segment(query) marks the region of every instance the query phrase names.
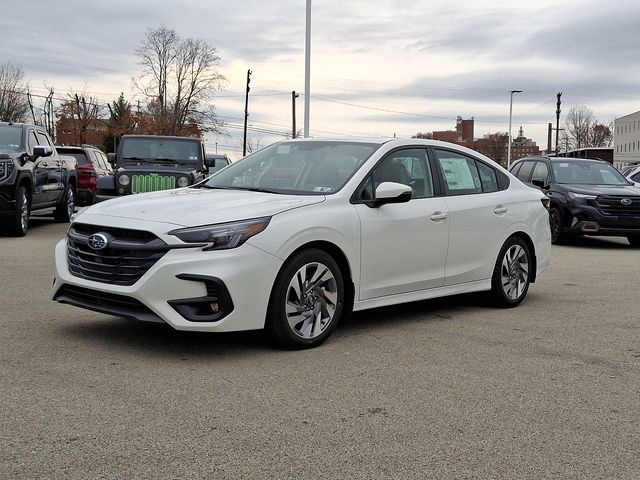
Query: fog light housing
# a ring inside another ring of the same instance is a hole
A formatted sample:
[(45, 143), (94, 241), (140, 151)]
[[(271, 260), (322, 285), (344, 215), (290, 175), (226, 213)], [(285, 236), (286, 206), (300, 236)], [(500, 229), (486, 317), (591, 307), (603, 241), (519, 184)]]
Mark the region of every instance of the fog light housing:
[(207, 292), (207, 296), (182, 299), (169, 300), (168, 304), (186, 320), (193, 322), (216, 322), (221, 320), (232, 312), (234, 307), (231, 297), (225, 284), (219, 278), (200, 275), (180, 274), (175, 277), (181, 280), (196, 281), (204, 284)]

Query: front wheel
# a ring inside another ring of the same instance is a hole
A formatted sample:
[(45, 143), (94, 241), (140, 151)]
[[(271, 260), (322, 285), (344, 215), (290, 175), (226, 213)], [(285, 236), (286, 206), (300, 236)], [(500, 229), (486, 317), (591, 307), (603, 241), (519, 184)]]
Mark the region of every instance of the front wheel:
[(498, 256), (494, 269), (492, 280), (492, 288), (491, 293), (493, 298), (498, 306), (507, 308), (517, 306), (522, 302), (526, 295), (531, 281), (532, 263), (532, 257), (528, 246), (520, 237), (511, 237), (503, 246)]
[(328, 338), (343, 316), (345, 291), (341, 270), (333, 258), (327, 252), (317, 249), (308, 249), (299, 252), (285, 262), (274, 284), (270, 299), (265, 328), (275, 342), (281, 347), (293, 349), (300, 349), (318, 346)]
[(28, 228), (30, 209), (30, 205), (28, 193), (26, 188), (22, 186), (17, 188), (16, 194), (15, 209), (7, 225), (8, 233), (14, 236), (21, 237), (26, 235)]
[(75, 190), (72, 184), (68, 184), (64, 195), (60, 202), (57, 206), (54, 216), (56, 221), (64, 223), (69, 222), (72, 216), (75, 211)]
[(551, 235), (551, 242), (554, 244), (561, 244), (566, 239), (566, 235), (563, 230), (562, 219), (562, 214), (559, 209), (555, 208), (551, 208), (549, 214), (550, 225)]

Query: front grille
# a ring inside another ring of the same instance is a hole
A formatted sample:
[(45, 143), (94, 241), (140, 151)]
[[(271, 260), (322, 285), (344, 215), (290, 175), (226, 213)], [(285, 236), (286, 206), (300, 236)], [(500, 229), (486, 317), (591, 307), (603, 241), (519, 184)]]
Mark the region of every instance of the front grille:
[(134, 298), (127, 296), (93, 290), (82, 287), (70, 285), (63, 285), (58, 291), (55, 296), (55, 300), (61, 303), (66, 303), (96, 311), (115, 315), (127, 318), (131, 318), (148, 321), (158, 321), (161, 319), (141, 302)]
[[(604, 215), (629, 216), (640, 216), (640, 197), (632, 196), (628, 197), (622, 196), (607, 196), (603, 195), (597, 197), (595, 201), (595, 205)], [(623, 202), (624, 199), (627, 204), (626, 200), (632, 202), (626, 206)]]
[(149, 174), (145, 175), (133, 175), (131, 179), (131, 193), (142, 193), (176, 188), (176, 178), (172, 176), (165, 176), (157, 174)]
[[(98, 226), (86, 224), (73, 223), (68, 232), (67, 257), (69, 269), (73, 276), (104, 283), (129, 286), (135, 284), (170, 248), (167, 244), (150, 232), (137, 230)], [(88, 245), (88, 238), (95, 233), (101, 233), (109, 240), (106, 248), (95, 250)]]

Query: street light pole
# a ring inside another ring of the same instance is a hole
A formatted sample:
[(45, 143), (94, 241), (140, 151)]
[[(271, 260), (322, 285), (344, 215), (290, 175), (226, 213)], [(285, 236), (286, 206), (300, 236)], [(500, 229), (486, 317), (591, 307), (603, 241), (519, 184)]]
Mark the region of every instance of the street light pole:
[(519, 93), (523, 92), (520, 90), (510, 90), (510, 102), (509, 119), (508, 142), (508, 149), (507, 168), (509, 171), (511, 164), (511, 150), (512, 136), (511, 132), (512, 122), (512, 113), (513, 95)]
[(309, 121), (310, 99), (310, 65), (311, 43), (311, 0), (306, 0), (306, 24), (305, 47), (305, 83), (304, 102), (305, 106), (304, 119), (304, 138), (309, 138)]
[(292, 91), (292, 139), (295, 139), (297, 135), (296, 124), (296, 109), (295, 100), (300, 96), (294, 91)]

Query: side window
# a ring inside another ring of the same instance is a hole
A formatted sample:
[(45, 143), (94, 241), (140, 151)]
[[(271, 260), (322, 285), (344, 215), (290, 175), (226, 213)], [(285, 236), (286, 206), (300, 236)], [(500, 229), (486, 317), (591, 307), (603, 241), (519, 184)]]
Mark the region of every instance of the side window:
[(442, 170), (444, 176), (446, 189), (448, 195), (454, 195), (482, 193), (482, 185), (475, 160), (458, 153), (436, 149), (435, 153)]
[(33, 151), (33, 147), (37, 146), (38, 144), (38, 140), (36, 136), (34, 131), (29, 131), (27, 139), (27, 142), (28, 150), (31, 154)]
[(524, 182), (529, 182), (530, 180), (531, 174), (534, 167), (534, 162), (528, 161), (524, 162), (517, 175), (517, 178)]
[(92, 152), (97, 168), (103, 170), (107, 167), (104, 166), (104, 162), (100, 153), (95, 151)]
[(391, 154), (384, 159), (374, 168), (362, 186), (358, 195), (360, 199), (366, 200), (375, 199), (375, 190), (382, 182), (393, 182), (411, 186), (413, 191), (412, 198), (424, 198), (433, 196), (433, 182), (431, 172), (428, 166), (426, 155), (426, 151), (422, 149), (409, 149), (395, 152)]
[(640, 182), (640, 172), (637, 173), (631, 176), (631, 179), (635, 182)]
[(548, 181), (549, 171), (547, 166), (545, 162), (539, 161), (538, 160), (533, 171), (532, 180), (540, 180), (546, 182)]
[(485, 193), (494, 192), (499, 190), (498, 180), (496, 174), (495, 170), (489, 166), (481, 162), (477, 161), (476, 163), (480, 177), (482, 186), (482, 191)]
[(43, 146), (51, 146), (51, 144), (49, 141), (47, 136), (40, 132), (36, 132), (38, 141), (38, 145)]

